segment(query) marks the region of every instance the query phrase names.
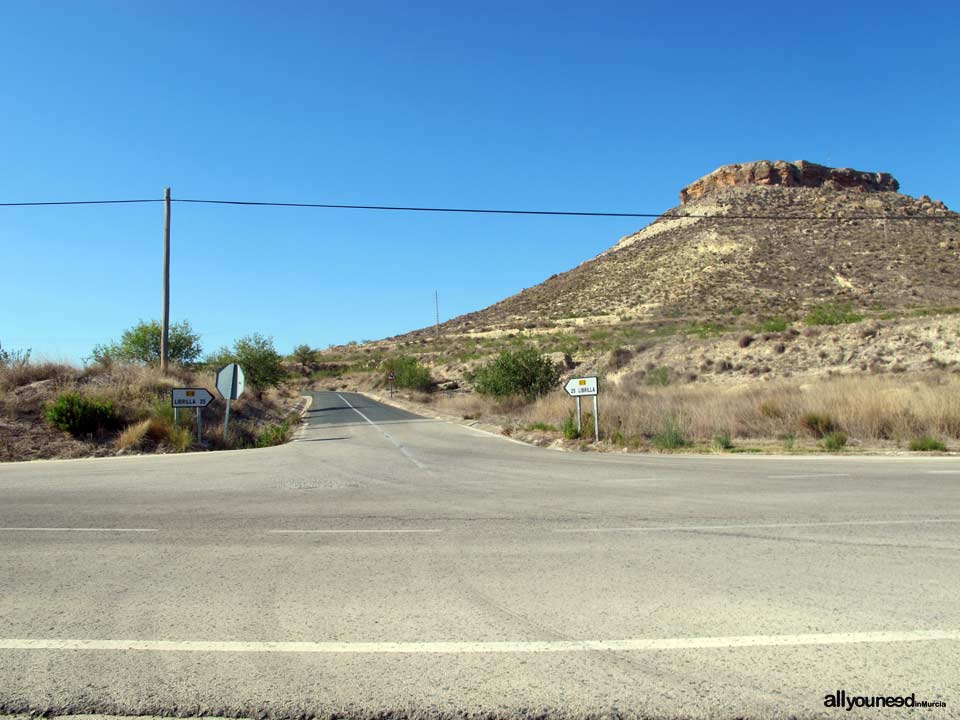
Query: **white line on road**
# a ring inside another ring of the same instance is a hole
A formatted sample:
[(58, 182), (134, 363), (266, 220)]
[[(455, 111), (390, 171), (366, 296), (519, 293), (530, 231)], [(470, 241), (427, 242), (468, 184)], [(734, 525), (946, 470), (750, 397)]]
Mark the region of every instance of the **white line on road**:
[(845, 645), (863, 643), (896, 643), (926, 641), (960, 641), (960, 630), (921, 630), (917, 631), (897, 631), (685, 638), (562, 641), (450, 642), (278, 642), (139, 640), (36, 639), (0, 639), (0, 650), (82, 650), (234, 653), (240, 652), (333, 654), (337, 653), (376, 654), (456, 654), (649, 651), (753, 647)]
[(934, 470), (932, 471), (925, 471), (925, 474), (947, 474), (951, 475), (960, 474), (960, 470)]
[(808, 474), (786, 475), (769, 475), (767, 479), (807, 479), (830, 478), (850, 477), (850, 474), (844, 474)]
[(555, 532), (581, 533), (590, 532), (635, 532), (717, 530), (741, 529), (837, 526), (884, 525), (950, 523), (960, 523), (959, 519), (917, 519), (832, 521), (820, 522), (785, 523), (729, 524), (723, 525), (688, 525), (633, 527), (613, 527), (575, 528), (554, 528)]
[(418, 533), (439, 533), (444, 531), (441, 529), (281, 529), (279, 530), (270, 530), (269, 533), (278, 534), (363, 534), (367, 533), (371, 534)]
[(138, 528), (101, 528), (79, 527), (0, 527), (0, 531), (27, 531), (32, 532), (36, 531), (43, 532), (110, 532), (133, 533), (145, 533), (158, 532), (158, 529)]
[(369, 424), (379, 431), (392, 443), (412, 462), (418, 467), (425, 470), (427, 468), (417, 460), (403, 445), (398, 442), (388, 433), (371, 420), (363, 413), (358, 409), (351, 405), (341, 394), (337, 393), (337, 396)]

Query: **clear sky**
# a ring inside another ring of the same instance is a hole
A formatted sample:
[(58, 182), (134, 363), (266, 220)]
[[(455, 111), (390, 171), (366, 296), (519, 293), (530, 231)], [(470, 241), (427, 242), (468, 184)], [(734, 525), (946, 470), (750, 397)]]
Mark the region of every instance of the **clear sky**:
[[(663, 212), (676, 205), (679, 188), (725, 163), (796, 158), (895, 174), (908, 194), (926, 194), (960, 208), (960, 65), (957, 34), (960, 6), (954, 2), (470, 2), (86, 2), (4, 3), (0, 9), (0, 202), (160, 197), (169, 184), (175, 197), (335, 203), (610, 211)], [(384, 337), (432, 324), (436, 289), (444, 319), (485, 306), (580, 263), (645, 224), (635, 219), (514, 217), (180, 205), (173, 207), (172, 320), (189, 319), (210, 351), (254, 330), (274, 337), (279, 350)], [(0, 209), (0, 343), (7, 348), (32, 348), (36, 356), (77, 361), (139, 320), (161, 317), (162, 205)]]

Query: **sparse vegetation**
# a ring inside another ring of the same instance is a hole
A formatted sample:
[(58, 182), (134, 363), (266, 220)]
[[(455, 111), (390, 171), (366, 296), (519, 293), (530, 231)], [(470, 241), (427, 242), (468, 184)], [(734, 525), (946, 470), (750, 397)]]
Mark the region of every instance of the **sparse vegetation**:
[(565, 438), (569, 440), (580, 439), (581, 433), (577, 426), (577, 422), (572, 412), (569, 412), (564, 421), (562, 427), (562, 431)]
[(206, 363), (209, 368), (214, 369), (231, 362), (237, 362), (243, 370), (246, 383), (256, 392), (258, 399), (262, 399), (265, 390), (278, 387), (286, 377), (286, 372), (283, 367), (283, 358), (275, 349), (272, 338), (254, 332), (237, 340), (232, 349), (223, 348), (207, 358)]
[(848, 439), (847, 433), (841, 430), (835, 430), (828, 433), (823, 436), (823, 445), (825, 449), (832, 452), (836, 452), (841, 450), (846, 446)]
[(817, 412), (806, 412), (799, 418), (799, 424), (802, 429), (808, 432), (815, 438), (823, 438), (837, 429), (836, 424), (829, 414)]
[(300, 364), (303, 372), (305, 373), (309, 372), (310, 368), (316, 361), (317, 355), (317, 351), (313, 349), (307, 344), (302, 344), (295, 347), (291, 356), (293, 360)]
[(682, 431), (678, 418), (674, 415), (670, 415), (663, 419), (662, 425), (660, 429), (653, 437), (653, 443), (658, 449), (670, 450), (681, 449), (689, 444)]
[(733, 449), (734, 445), (728, 433), (721, 433), (714, 437), (712, 445), (715, 450), (722, 451), (728, 451)]
[(671, 375), (668, 367), (654, 367), (645, 374), (644, 379), (644, 383), (649, 386), (665, 387), (670, 384)]
[(946, 445), (941, 441), (928, 435), (911, 439), (909, 446), (909, 450), (917, 452), (943, 452), (947, 450)]
[(859, 322), (864, 319), (863, 315), (854, 311), (850, 302), (826, 302), (814, 308), (804, 319), (805, 324), (812, 326), (832, 326)]

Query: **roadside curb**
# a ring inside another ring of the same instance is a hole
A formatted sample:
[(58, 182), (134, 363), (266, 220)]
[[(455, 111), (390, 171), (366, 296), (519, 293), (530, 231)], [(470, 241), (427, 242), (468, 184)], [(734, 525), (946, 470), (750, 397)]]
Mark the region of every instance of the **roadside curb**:
[[(300, 440), (305, 433), (308, 424), (305, 417), (313, 401), (313, 395), (302, 395), (303, 407), (298, 411), (301, 419), (300, 425), (291, 440), (293, 442)], [(298, 401), (292, 412), (296, 411), (296, 407), (300, 405), (300, 401)]]

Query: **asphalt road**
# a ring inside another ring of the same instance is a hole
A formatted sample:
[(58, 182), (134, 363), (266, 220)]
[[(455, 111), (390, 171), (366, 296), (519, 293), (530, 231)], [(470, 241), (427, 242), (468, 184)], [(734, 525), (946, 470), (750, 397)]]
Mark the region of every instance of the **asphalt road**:
[[(0, 465), (0, 712), (386, 717), (513, 716), (545, 712), (556, 716), (717, 717), (960, 717), (960, 461), (950, 458), (639, 456), (562, 453), (527, 446), (460, 426), (417, 417), (350, 393), (315, 393), (304, 434), (293, 444), (263, 450)], [(940, 709), (825, 709), (824, 696), (839, 690), (855, 695), (909, 695), (948, 703)]]

